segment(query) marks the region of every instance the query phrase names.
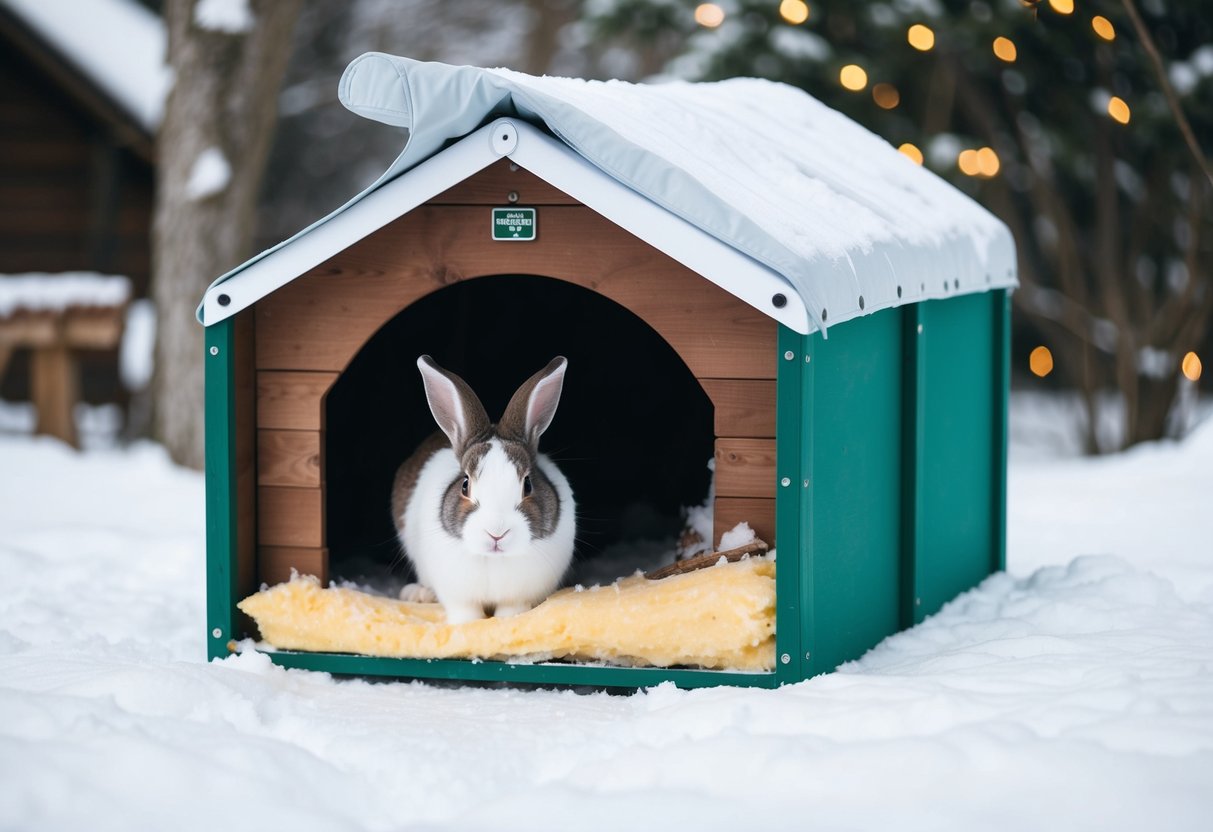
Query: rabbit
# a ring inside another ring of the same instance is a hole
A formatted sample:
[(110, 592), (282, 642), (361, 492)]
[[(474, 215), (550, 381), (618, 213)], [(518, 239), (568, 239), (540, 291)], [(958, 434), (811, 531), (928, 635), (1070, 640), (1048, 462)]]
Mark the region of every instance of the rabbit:
[(540, 437), (552, 422), (560, 397), (567, 361), (559, 355), (516, 390), (498, 424), (492, 424), (477, 396), (461, 378), (439, 366), (429, 355), (417, 359), (430, 409), (441, 431), (431, 436), (397, 469), (391, 499), (398, 538), (420, 582), (404, 587), (399, 596), (406, 600), (441, 602), (449, 624), (458, 624), (486, 617), (486, 607), (499, 618), (527, 611), (557, 588), (573, 560), (575, 533), (575, 501), (568, 480), (548, 457), (537, 452)]

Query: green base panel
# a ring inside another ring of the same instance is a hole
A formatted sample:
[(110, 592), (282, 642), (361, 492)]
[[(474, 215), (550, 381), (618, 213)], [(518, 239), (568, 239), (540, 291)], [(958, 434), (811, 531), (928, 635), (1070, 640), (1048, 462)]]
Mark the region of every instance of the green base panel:
[(494, 661), (438, 660), (375, 657), (353, 654), (292, 651), (266, 651), (271, 660), (280, 666), (326, 672), (339, 675), (394, 677), (406, 679), (432, 679), (519, 683), (523, 684), (637, 688), (652, 687), (668, 681), (686, 689), (725, 685), (771, 688), (776, 686), (776, 674), (692, 669), (639, 668), (557, 663), (515, 664)]

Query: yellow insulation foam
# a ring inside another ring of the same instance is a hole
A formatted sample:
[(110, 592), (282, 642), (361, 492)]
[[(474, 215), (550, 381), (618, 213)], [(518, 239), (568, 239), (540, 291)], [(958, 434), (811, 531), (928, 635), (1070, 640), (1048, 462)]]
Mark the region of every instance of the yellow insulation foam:
[(761, 557), (715, 566), (654, 581), (636, 575), (604, 587), (560, 590), (529, 612), (506, 618), (492, 618), (448, 626), (440, 604), (404, 602), (347, 588), (321, 588), (317, 579), (306, 575), (255, 593), (237, 606), (255, 620), (265, 641), (280, 649), (351, 653), (388, 657), (451, 658), (536, 661), (560, 659), (657, 666), (689, 665), (715, 669), (768, 671), (774, 668), (775, 598), (775, 562)]

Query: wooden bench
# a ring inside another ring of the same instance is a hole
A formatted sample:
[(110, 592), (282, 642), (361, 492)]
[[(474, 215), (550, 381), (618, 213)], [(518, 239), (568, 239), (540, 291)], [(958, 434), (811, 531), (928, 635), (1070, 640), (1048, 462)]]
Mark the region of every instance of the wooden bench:
[(73, 446), (79, 447), (73, 411), (79, 398), (79, 372), (76, 353), (82, 350), (108, 350), (117, 348), (122, 338), (126, 307), (130, 297), (130, 283), (126, 278), (85, 273), (0, 276), (0, 381), (4, 376), (13, 353), (18, 349), (29, 349), (31, 353), (31, 398), (37, 410), (36, 433), (54, 436)]

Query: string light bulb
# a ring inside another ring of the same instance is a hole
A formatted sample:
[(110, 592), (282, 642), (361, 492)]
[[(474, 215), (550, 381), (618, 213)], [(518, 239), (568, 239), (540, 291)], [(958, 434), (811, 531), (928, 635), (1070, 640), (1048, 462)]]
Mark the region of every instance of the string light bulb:
[(920, 51), (928, 51), (932, 49), (935, 43), (935, 35), (932, 29), (922, 24), (915, 24), (910, 26), (907, 32), (907, 40), (912, 47)]
[(725, 18), (725, 13), (722, 7), (714, 3), (703, 3), (696, 7), (694, 14), (694, 18), (696, 23), (706, 28), (715, 28), (721, 25)]
[(1115, 29), (1112, 23), (1106, 18), (1100, 15), (1095, 15), (1091, 21), (1091, 25), (1096, 34), (1105, 41), (1113, 41), (1116, 36)]
[(780, 15), (785, 22), (794, 25), (798, 25), (807, 21), (810, 15), (810, 7), (802, 0), (782, 0), (779, 7), (779, 11)]
[(866, 71), (861, 67), (855, 64), (849, 64), (842, 67), (839, 74), (839, 79), (842, 86), (851, 91), (861, 91), (867, 86), (868, 78)]
[(1202, 363), (1198, 355), (1194, 351), (1189, 351), (1183, 358), (1181, 364), (1181, 369), (1184, 376), (1191, 382), (1198, 382), (1202, 373)]
[(1042, 378), (1048, 376), (1054, 368), (1054, 361), (1050, 350), (1045, 346), (1041, 345), (1032, 350), (1029, 357), (1029, 369), (1035, 375)]
[(1008, 63), (1013, 63), (1017, 58), (1017, 49), (1014, 43), (1008, 38), (999, 35), (993, 42), (992, 48), (996, 57)]
[(995, 151), (989, 147), (983, 147), (977, 151), (976, 159), (979, 172), (981, 176), (988, 178), (994, 177), (999, 172), (1000, 166), (1000, 161)]
[(1052, 9), (1059, 14), (1066, 15), (1072, 14), (1074, 10), (1074, 4), (1073, 0), (1049, 0), (1049, 4)]
[(923, 153), (917, 146), (912, 143), (906, 142), (898, 147), (899, 152), (906, 156), (918, 165), (922, 165), (924, 161)]
[(1108, 100), (1107, 111), (1111, 118), (1121, 124), (1128, 124), (1131, 118), (1131, 112), (1129, 107), (1125, 101), (1117, 96), (1113, 96)]
[(878, 83), (873, 86), (872, 91), (873, 98), (876, 104), (883, 109), (890, 110), (896, 108), (900, 102), (900, 95), (897, 89), (893, 85), (886, 83)]
[(978, 152), (973, 149), (966, 149), (959, 154), (958, 159), (958, 165), (962, 173), (971, 176), (977, 176), (981, 171), (980, 165), (978, 159)]

